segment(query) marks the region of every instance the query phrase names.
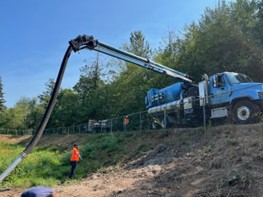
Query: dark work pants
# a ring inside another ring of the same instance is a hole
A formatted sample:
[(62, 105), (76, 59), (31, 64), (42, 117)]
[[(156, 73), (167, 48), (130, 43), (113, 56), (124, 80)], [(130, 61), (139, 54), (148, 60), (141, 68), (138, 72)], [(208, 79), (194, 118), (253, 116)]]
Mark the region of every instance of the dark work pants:
[(69, 177), (70, 178), (72, 178), (74, 175), (75, 171), (77, 167), (77, 163), (79, 162), (76, 161), (71, 161), (71, 171)]

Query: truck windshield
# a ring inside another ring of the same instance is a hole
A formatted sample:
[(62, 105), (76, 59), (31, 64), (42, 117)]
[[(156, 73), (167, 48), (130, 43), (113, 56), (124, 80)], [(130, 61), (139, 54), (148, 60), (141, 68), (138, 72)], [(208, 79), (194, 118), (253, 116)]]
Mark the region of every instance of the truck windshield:
[(226, 75), (230, 84), (232, 85), (235, 84), (244, 83), (253, 82), (253, 80), (251, 78), (244, 74), (236, 73), (226, 73)]

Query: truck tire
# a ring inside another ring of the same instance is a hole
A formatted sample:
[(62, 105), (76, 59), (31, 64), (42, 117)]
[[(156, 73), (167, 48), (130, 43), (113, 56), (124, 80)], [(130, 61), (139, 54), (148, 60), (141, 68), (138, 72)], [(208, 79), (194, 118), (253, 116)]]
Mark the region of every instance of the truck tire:
[(260, 112), (260, 108), (255, 104), (250, 101), (246, 100), (241, 100), (234, 105), (233, 109), (233, 113), (234, 123), (239, 124), (246, 124), (259, 122)]

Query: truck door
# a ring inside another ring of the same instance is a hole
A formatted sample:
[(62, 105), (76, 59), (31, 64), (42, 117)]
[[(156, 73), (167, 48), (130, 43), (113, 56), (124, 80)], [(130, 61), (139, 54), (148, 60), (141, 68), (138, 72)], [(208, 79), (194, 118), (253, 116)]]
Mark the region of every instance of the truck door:
[(211, 103), (209, 104), (221, 106), (219, 105), (225, 106), (225, 104), (229, 102), (230, 87), (227, 80), (225, 75), (221, 73), (220, 74), (216, 74), (210, 77), (210, 94), (209, 98)]

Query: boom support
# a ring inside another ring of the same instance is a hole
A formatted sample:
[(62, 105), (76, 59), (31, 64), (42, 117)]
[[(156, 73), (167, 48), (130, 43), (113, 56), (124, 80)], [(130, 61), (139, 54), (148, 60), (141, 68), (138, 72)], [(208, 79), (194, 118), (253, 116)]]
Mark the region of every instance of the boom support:
[(117, 58), (134, 64), (152, 71), (162, 74), (181, 79), (185, 81), (192, 82), (192, 81), (191, 77), (186, 74), (180, 72), (172, 69), (163, 65), (157, 63), (146, 58), (140, 57), (131, 53), (121, 50), (100, 42), (97, 40), (92, 36), (82, 35), (70, 41), (69, 43), (75, 52), (84, 49), (94, 50), (108, 55)]

